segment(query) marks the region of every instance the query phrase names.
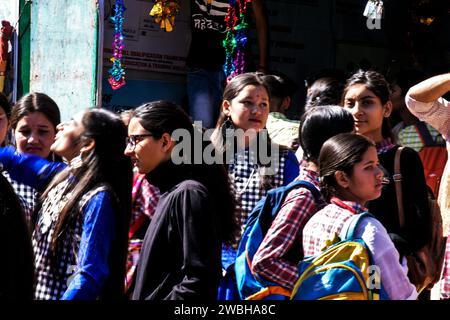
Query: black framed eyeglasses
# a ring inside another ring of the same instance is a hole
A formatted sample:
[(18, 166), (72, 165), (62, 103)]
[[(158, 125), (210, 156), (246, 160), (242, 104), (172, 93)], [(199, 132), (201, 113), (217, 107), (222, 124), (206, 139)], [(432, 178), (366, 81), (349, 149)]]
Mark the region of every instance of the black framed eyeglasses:
[(126, 138), (126, 144), (127, 148), (129, 145), (134, 151), (134, 149), (136, 146), (136, 144), (140, 142), (144, 138), (153, 136), (153, 134), (149, 134), (151, 133), (147, 134), (143, 134), (131, 135), (127, 137)]

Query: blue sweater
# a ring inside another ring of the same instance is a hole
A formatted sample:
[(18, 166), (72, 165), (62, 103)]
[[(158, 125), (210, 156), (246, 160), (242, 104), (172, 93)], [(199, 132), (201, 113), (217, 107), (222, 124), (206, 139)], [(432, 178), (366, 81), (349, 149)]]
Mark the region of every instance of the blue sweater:
[[(80, 245), (78, 253), (78, 261), (77, 270), (61, 299), (66, 300), (78, 299), (83, 300), (92, 300), (98, 297), (107, 277), (109, 273), (108, 257), (111, 249), (111, 244), (115, 237), (115, 219), (109, 192), (103, 191), (95, 194), (87, 203), (83, 209), (84, 218)], [(0, 162), (13, 179), (19, 182), (29, 185), (42, 193), (56, 173), (60, 172), (68, 166), (64, 163), (50, 162), (37, 156), (20, 154), (10, 147), (5, 148), (0, 148)]]

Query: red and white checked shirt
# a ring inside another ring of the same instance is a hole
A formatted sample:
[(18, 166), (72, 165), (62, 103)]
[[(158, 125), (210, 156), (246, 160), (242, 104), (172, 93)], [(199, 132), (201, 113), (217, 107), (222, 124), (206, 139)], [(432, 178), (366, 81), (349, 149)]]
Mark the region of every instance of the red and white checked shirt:
[(156, 206), (159, 200), (160, 194), (158, 188), (152, 185), (145, 179), (145, 175), (135, 173), (133, 177), (132, 200), (132, 211), (131, 226), (140, 216), (144, 215), (151, 219), (155, 211)]
[[(317, 206), (311, 192), (305, 188), (298, 188), (289, 192), (284, 202), (253, 259), (252, 268), (260, 277), (267, 279), (280, 285), (285, 288), (292, 290), (298, 275), (297, 265), (299, 261), (290, 261), (285, 257), (294, 244), (298, 244), (300, 249), (302, 244), (302, 231), (304, 226), (317, 210)], [(318, 173), (301, 167), (299, 176), (295, 180), (304, 180), (310, 182), (319, 189)]]
[[(372, 261), (374, 265), (379, 267), (382, 284), (390, 300), (413, 300), (417, 298), (417, 292), (414, 285), (411, 284), (407, 276), (407, 265), (405, 257), (400, 262), (400, 256), (386, 230), (378, 220), (371, 217), (367, 217), (358, 223), (354, 236), (363, 240), (372, 256)], [(334, 234), (340, 235), (345, 225), (349, 223), (354, 215), (367, 211), (368, 209), (355, 202), (339, 200), (333, 197), (330, 204), (316, 213), (309, 221), (304, 228), (303, 233), (303, 245), (305, 257), (319, 254), (326, 246), (326, 240), (332, 239)]]

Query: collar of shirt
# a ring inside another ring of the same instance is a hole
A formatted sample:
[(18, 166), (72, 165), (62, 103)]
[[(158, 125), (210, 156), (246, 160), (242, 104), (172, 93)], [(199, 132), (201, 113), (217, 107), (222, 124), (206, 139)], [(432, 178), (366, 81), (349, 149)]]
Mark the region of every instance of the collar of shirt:
[(384, 153), (391, 149), (395, 147), (395, 144), (393, 144), (391, 138), (387, 138), (377, 143), (376, 142), (376, 147), (378, 155), (379, 154)]
[(272, 118), (274, 120), (283, 120), (284, 122), (288, 122), (292, 124), (296, 124), (299, 125), (300, 121), (291, 119), (289, 118), (284, 114), (280, 112), (271, 112), (269, 113), (269, 117), (268, 119)]
[(346, 209), (350, 211), (354, 214), (359, 214), (364, 212), (368, 212), (368, 209), (365, 207), (355, 202), (351, 201), (345, 201), (340, 199), (336, 197), (332, 197), (330, 202), (342, 208)]
[(296, 181), (303, 180), (307, 181), (311, 183), (320, 190), (319, 176), (318, 172), (308, 169), (304, 167), (300, 167), (300, 169), (299, 176), (295, 179)]
[(287, 119), (286, 115), (280, 112), (270, 112), (269, 115), (270, 116), (276, 119), (278, 119), (287, 120)]

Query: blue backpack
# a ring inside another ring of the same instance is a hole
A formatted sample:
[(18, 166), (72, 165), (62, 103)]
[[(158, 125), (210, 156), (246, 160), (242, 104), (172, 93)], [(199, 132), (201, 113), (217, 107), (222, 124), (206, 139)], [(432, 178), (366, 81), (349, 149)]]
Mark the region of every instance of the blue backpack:
[(252, 270), (252, 262), (253, 258), (264, 238), (273, 221), (280, 209), (288, 193), (295, 188), (303, 187), (311, 191), (315, 199), (316, 203), (320, 203), (321, 195), (318, 189), (308, 181), (294, 181), (285, 186), (269, 190), (266, 196), (261, 199), (254, 207), (248, 218), (246, 226), (237, 250), (235, 265), (235, 273), (238, 292), (241, 299), (254, 300), (287, 300), (292, 293), (278, 284), (262, 279)]
[(326, 247), (321, 253), (315, 256), (306, 257), (299, 265), (299, 277), (292, 291), (291, 300), (383, 300), (388, 299), (387, 295), (382, 286), (380, 278), (380, 272), (373, 263), (371, 255), (364, 241), (359, 238), (355, 238), (354, 234), (358, 224), (364, 217), (374, 217), (366, 212), (353, 217), (345, 229), (340, 232), (342, 236), (340, 239), (336, 233), (333, 239), (327, 240)]

